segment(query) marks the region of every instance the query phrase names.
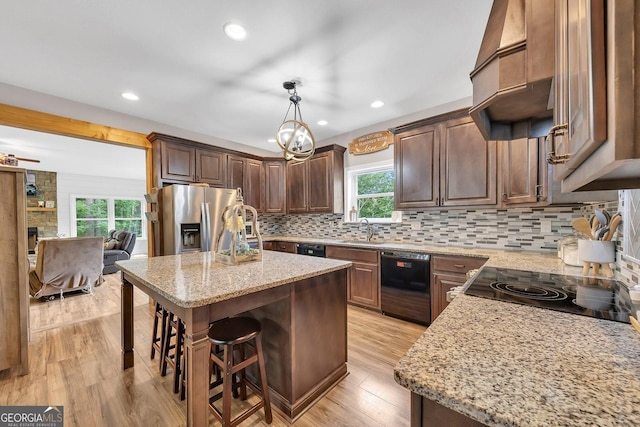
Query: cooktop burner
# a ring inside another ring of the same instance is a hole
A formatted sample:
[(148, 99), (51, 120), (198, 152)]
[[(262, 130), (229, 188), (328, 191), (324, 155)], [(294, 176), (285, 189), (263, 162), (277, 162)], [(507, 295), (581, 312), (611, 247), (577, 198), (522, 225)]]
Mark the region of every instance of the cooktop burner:
[(599, 318), (629, 323), (629, 314), (636, 314), (636, 308), (631, 301), (627, 287), (621, 283), (610, 279), (572, 276), (488, 267), (484, 267), (475, 277), (464, 290), (465, 294), (497, 300), (516, 303)]
[(544, 300), (548, 301), (553, 300), (563, 300), (567, 298), (567, 293), (554, 289), (537, 285), (525, 285), (518, 283), (506, 283), (497, 281), (490, 283), (490, 287), (495, 290), (517, 297), (524, 297), (535, 300)]

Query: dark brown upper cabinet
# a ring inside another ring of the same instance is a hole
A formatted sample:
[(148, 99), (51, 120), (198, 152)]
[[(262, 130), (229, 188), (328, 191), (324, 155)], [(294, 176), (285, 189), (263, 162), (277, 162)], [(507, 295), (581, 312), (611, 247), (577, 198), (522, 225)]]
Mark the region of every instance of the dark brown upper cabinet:
[(558, 0), (556, 4), (556, 63), (554, 120), (557, 125), (550, 137), (550, 161), (558, 165), (553, 170), (558, 179), (565, 178), (607, 139), (606, 109), (605, 42), (604, 26), (605, 22), (604, 0)]
[(224, 187), (226, 184), (226, 176), (227, 154), (211, 150), (196, 148), (196, 173), (195, 182), (199, 182), (206, 183), (215, 187)]
[(286, 163), (284, 159), (279, 160), (264, 160), (265, 184), (265, 190), (264, 213), (277, 213), (282, 214), (286, 213), (286, 194), (287, 190), (286, 173)]
[(495, 141), (485, 141), (474, 123), (464, 109), (454, 112), (406, 125), (392, 130), (395, 134), (395, 209), (402, 210), (443, 206), (495, 206), (497, 202), (496, 186), (497, 178), (497, 146)]
[(236, 156), (229, 155), (227, 169), (228, 167), (227, 188), (241, 188), (244, 200), (244, 204), (254, 207), (258, 213), (264, 212), (264, 176), (263, 161)]
[(302, 162), (289, 161), (286, 166), (287, 194), (287, 213), (343, 213), (343, 199), (344, 147), (337, 145), (332, 145), (318, 148), (312, 157)]
[(226, 183), (227, 154), (213, 147), (162, 134), (151, 133), (147, 138), (152, 142), (152, 178), (153, 186), (158, 188), (172, 184), (206, 183), (214, 187), (224, 187)]
[(501, 168), (499, 176), (500, 200), (501, 207), (528, 206), (566, 205), (578, 203), (602, 201), (611, 201), (617, 199), (617, 191), (589, 191), (562, 193), (560, 182), (553, 180), (553, 168), (547, 162), (545, 138), (530, 138), (510, 141), (500, 141), (500, 158)]

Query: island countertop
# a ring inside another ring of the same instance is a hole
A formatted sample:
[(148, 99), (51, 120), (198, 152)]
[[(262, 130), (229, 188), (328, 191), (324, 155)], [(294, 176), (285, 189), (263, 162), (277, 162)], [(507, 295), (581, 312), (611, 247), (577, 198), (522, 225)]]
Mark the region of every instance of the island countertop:
[(490, 426), (640, 426), (640, 335), (629, 324), (459, 294), (395, 366), (395, 381), (415, 393)]
[(147, 286), (177, 305), (186, 308), (199, 307), (264, 290), (349, 267), (351, 262), (270, 251), (264, 251), (262, 261), (240, 263), (236, 265), (226, 265), (214, 261), (215, 254), (210, 252), (201, 252), (117, 261), (116, 265), (124, 272), (134, 275)]

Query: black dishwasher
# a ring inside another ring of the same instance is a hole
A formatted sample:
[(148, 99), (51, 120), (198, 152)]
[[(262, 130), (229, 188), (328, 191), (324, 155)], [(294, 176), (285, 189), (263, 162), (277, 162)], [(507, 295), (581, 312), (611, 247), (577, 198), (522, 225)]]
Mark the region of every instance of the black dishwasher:
[(426, 254), (399, 252), (385, 252), (381, 253), (380, 265), (381, 279), (381, 309), (385, 314), (425, 325), (429, 324), (431, 315), (430, 286), (430, 256)]

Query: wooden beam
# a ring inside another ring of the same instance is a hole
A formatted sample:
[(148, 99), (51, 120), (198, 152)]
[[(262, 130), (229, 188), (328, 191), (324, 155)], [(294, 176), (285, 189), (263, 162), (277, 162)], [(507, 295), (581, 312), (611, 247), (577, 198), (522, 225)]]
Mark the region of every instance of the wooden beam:
[[(151, 144), (144, 134), (65, 117), (0, 103), (0, 125), (8, 126), (78, 138), (145, 150), (146, 182), (147, 191), (151, 192), (152, 178), (152, 167)], [(148, 231), (148, 250), (149, 256), (154, 256), (154, 243), (153, 234)]]
[(144, 134), (65, 117), (4, 104), (0, 104), (0, 125), (15, 127), (73, 137), (143, 149), (150, 149), (151, 145)]

